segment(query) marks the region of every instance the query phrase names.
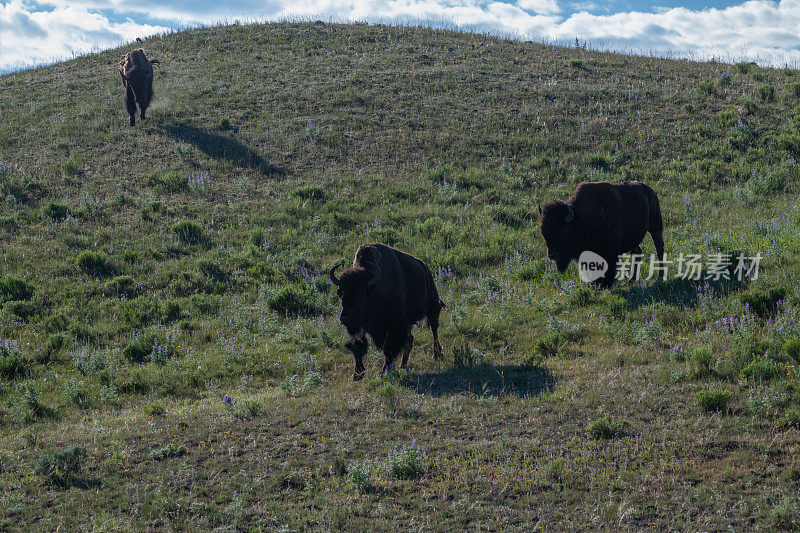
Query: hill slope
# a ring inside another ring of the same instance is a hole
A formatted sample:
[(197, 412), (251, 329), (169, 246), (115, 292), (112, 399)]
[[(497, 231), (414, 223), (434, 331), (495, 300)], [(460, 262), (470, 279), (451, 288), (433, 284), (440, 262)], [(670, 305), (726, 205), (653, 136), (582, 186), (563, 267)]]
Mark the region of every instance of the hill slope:
[[(800, 396), (796, 374), (798, 325), (797, 155), (800, 150), (800, 78), (796, 71), (614, 55), (435, 30), (361, 25), (269, 24), (192, 30), (143, 42), (149, 57), (160, 59), (149, 118), (129, 128), (116, 66), (123, 48), (0, 77), (0, 352), (0, 507), (9, 528), (271, 528), (399, 529), (623, 527), (704, 528), (796, 527)], [(665, 215), (667, 253), (761, 252), (763, 277), (749, 287), (723, 283), (623, 283), (610, 292), (585, 288), (574, 271), (556, 274), (537, 232), (537, 204), (569, 195), (577, 182), (642, 178), (658, 192)], [(410, 372), (379, 378), (381, 362), (372, 349), (366, 382), (353, 383), (326, 268), (369, 240), (391, 243), (429, 261), (448, 307), (441, 318), (446, 361), (432, 361), (430, 332), (419, 328)]]

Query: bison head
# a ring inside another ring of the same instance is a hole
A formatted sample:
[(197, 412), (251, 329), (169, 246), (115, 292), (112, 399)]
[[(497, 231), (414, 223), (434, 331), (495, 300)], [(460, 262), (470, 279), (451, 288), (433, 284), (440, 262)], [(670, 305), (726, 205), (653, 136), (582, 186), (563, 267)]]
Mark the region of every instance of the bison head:
[(347, 329), (351, 335), (356, 335), (363, 328), (369, 317), (369, 307), (368, 302), (370, 294), (381, 278), (382, 273), (380, 268), (376, 263), (370, 262), (363, 267), (357, 266), (345, 268), (337, 279), (335, 273), (337, 265), (330, 269), (329, 274), (332, 283), (338, 287), (337, 292), (341, 307), (340, 321)]
[(546, 244), (548, 257), (556, 262), (559, 272), (565, 273), (571, 259), (575, 258), (579, 250), (576, 250), (576, 237), (574, 229), (574, 220), (575, 214), (571, 205), (561, 201), (553, 201), (540, 208), (541, 225), (540, 230)]

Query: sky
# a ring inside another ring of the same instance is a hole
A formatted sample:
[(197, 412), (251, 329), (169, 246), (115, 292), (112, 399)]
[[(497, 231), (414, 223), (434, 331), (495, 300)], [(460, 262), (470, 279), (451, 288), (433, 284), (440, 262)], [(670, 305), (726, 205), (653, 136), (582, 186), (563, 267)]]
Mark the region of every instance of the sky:
[(89, 52), (115, 47), (154, 34), (228, 21), (321, 20), (338, 22), (355, 21), (439, 26), (549, 43), (574, 43), (576, 39), (594, 49), (701, 60), (713, 58), (723, 61), (755, 61), (764, 65), (800, 67), (800, 0), (751, 0), (746, 2), (717, 0), (377, 0), (122, 0), (0, 0), (0, 73), (53, 62)]

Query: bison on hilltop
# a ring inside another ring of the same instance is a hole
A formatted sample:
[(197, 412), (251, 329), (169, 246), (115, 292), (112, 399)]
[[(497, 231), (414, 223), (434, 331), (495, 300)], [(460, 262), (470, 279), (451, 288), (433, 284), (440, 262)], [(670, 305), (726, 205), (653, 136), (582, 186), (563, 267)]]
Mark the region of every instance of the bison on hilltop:
[(146, 110), (150, 103), (153, 95), (153, 64), (158, 64), (159, 60), (148, 60), (143, 49), (131, 50), (119, 63), (119, 70), (125, 91), (124, 100), (130, 119), (130, 125), (135, 126), (135, 116), (138, 104), (141, 119), (145, 119)]
[(608, 182), (586, 182), (578, 185), (571, 197), (566, 202), (555, 200), (540, 208), (541, 223), (540, 230), (546, 244), (548, 257), (556, 262), (558, 270), (563, 274), (572, 260), (577, 260), (582, 252), (591, 251), (602, 257), (608, 265), (608, 269), (598, 283), (601, 288), (609, 288), (615, 282), (618, 257), (624, 253), (641, 254), (640, 245), (646, 233), (650, 233), (654, 243), (659, 261), (663, 261), (664, 252), (662, 215), (656, 193), (646, 184), (639, 182), (631, 182), (615, 184)]
[(352, 267), (344, 269), (337, 279), (335, 272), (338, 264), (330, 269), (329, 275), (332, 282), (336, 286), (341, 308), (340, 321), (345, 327), (350, 337), (345, 346), (355, 357), (354, 381), (362, 378), (365, 371), (363, 359), (368, 349), (367, 333), (371, 337), (375, 347), (385, 355), (384, 372), (393, 369), (396, 358), (402, 352), (401, 368), (406, 368), (414, 339), (411, 333), (413, 325), (424, 318), (433, 333), (433, 356), (437, 359), (442, 356), (442, 348), (438, 338), (439, 314), (444, 305), (439, 296), (430, 270), (424, 262), (406, 253), (386, 245), (375, 243), (360, 246), (356, 251)]

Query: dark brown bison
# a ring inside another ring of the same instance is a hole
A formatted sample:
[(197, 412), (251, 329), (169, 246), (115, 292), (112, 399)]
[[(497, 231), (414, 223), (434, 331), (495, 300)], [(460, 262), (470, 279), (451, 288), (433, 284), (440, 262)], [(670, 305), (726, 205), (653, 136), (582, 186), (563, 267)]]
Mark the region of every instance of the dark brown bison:
[(441, 358), (442, 348), (438, 338), (439, 313), (445, 305), (440, 299), (430, 270), (424, 262), (408, 254), (383, 244), (374, 243), (360, 246), (356, 251), (353, 266), (343, 270), (338, 278), (334, 275), (338, 265), (331, 268), (329, 274), (331, 281), (338, 287), (337, 292), (341, 306), (340, 322), (345, 326), (350, 337), (345, 346), (355, 357), (355, 369), (353, 380), (361, 379), (365, 371), (363, 358), (369, 348), (365, 335), (369, 334), (378, 350), (385, 355), (384, 371), (393, 369), (396, 358), (402, 352), (401, 368), (406, 368), (414, 339), (411, 333), (413, 325), (424, 318), (433, 333), (433, 358)]
[(640, 245), (647, 231), (651, 234), (659, 260), (663, 260), (664, 252), (662, 215), (656, 193), (647, 184), (636, 182), (615, 184), (608, 182), (586, 182), (578, 185), (572, 196), (566, 202), (554, 201), (547, 204), (541, 210), (541, 232), (546, 244), (549, 258), (555, 261), (559, 271), (563, 273), (572, 260), (576, 260), (583, 251), (591, 251), (601, 256), (608, 264), (608, 269), (598, 283), (603, 288), (611, 287), (615, 279), (618, 256), (625, 253), (641, 254)]
[(125, 91), (124, 100), (130, 119), (130, 125), (135, 126), (135, 115), (138, 103), (141, 118), (145, 119), (146, 110), (150, 103), (153, 95), (153, 64), (158, 64), (159, 60), (148, 60), (142, 48), (130, 51), (119, 63), (119, 69)]

